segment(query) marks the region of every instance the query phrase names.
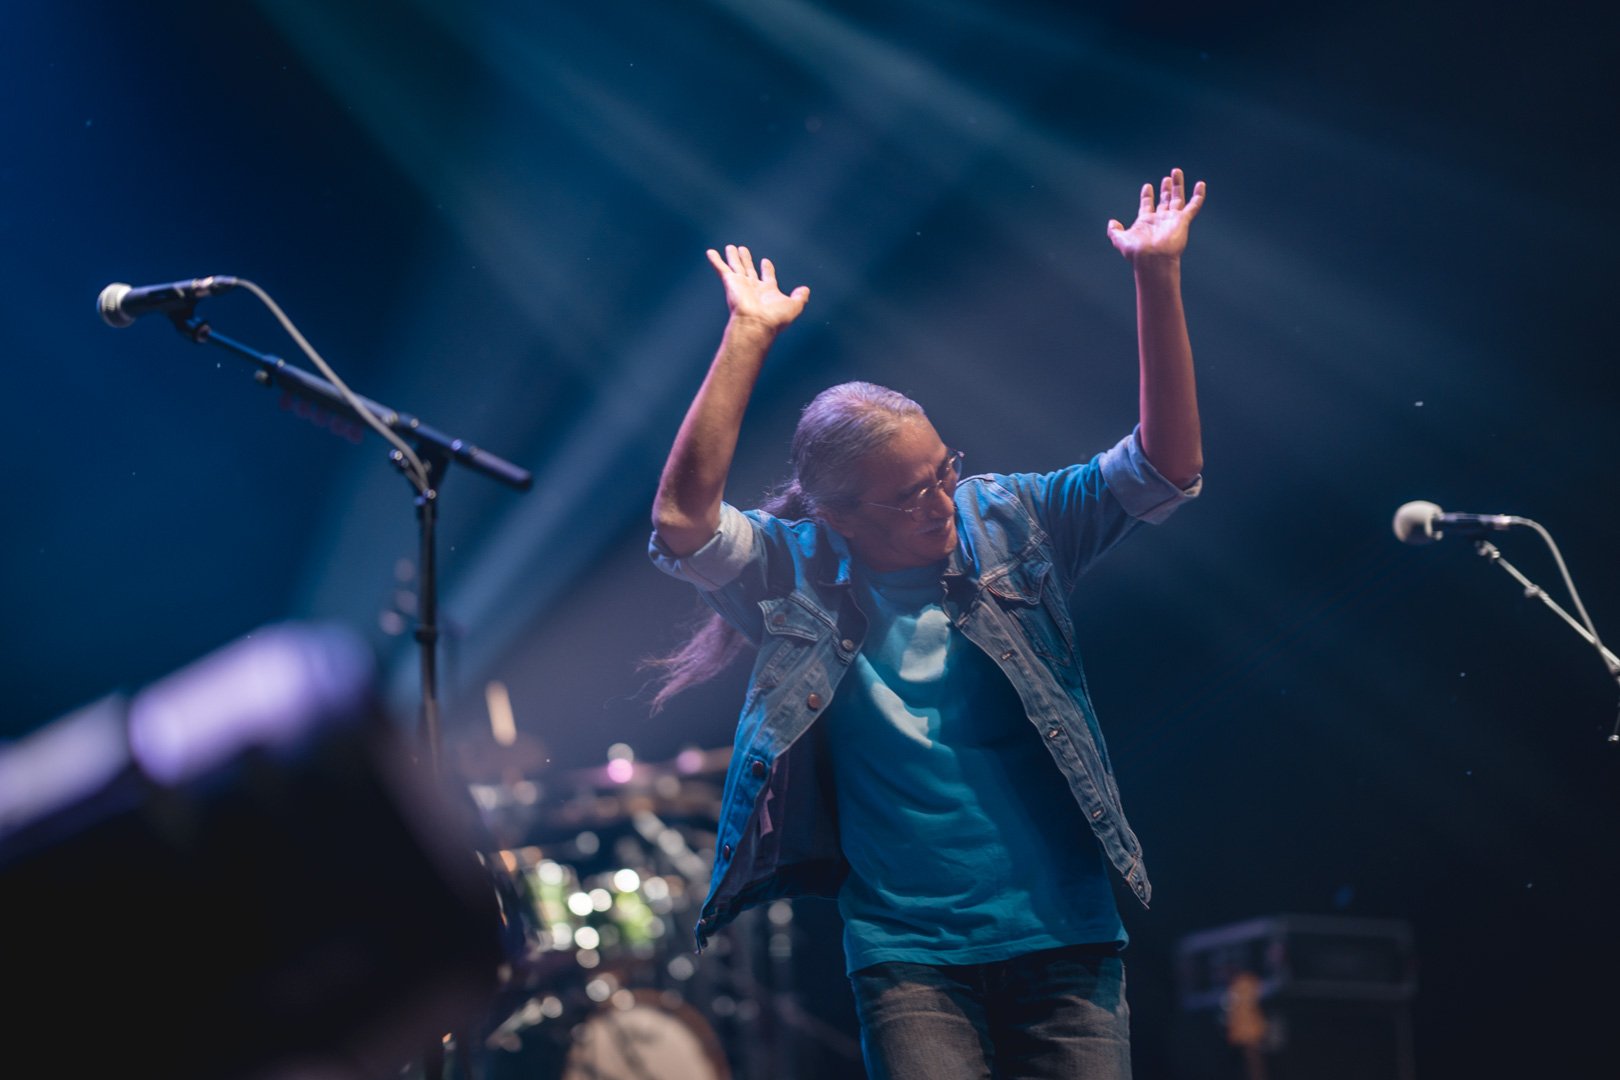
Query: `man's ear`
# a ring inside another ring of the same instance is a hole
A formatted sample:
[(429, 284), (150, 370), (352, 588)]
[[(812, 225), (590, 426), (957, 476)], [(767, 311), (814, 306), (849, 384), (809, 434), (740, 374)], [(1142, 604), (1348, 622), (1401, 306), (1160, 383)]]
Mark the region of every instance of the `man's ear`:
[(854, 512), (829, 508), (823, 508), (817, 511), (817, 518), (829, 528), (846, 538), (850, 538), (855, 530), (852, 518)]

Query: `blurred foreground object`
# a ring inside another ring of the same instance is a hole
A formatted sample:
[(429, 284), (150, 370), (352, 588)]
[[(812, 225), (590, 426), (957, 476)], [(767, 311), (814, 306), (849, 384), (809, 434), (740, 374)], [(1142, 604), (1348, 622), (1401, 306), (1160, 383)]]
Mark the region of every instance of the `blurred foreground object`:
[(261, 629), (140, 690), (93, 703), (0, 750), (0, 959), (11, 994), (7, 1028), (16, 1046), (27, 1045), (69, 1074), (149, 1072), (170, 1077), (387, 1077), (444, 1035), (481, 1019), (502, 961), (497, 900), (476, 853), (468, 812), (422, 769), (378, 703), (372, 654), (359, 639), (338, 627), (285, 624)]

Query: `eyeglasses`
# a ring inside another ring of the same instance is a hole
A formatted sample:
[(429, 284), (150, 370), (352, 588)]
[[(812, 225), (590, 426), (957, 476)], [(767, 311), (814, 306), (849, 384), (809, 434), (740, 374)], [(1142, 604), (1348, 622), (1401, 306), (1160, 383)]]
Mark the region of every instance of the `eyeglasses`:
[(961, 474), (961, 467), (965, 454), (962, 450), (948, 450), (948, 457), (935, 481), (921, 488), (901, 506), (863, 500), (862, 504), (874, 506), (907, 515), (914, 518), (923, 511), (930, 496), (937, 490), (944, 492), (949, 497), (953, 492)]

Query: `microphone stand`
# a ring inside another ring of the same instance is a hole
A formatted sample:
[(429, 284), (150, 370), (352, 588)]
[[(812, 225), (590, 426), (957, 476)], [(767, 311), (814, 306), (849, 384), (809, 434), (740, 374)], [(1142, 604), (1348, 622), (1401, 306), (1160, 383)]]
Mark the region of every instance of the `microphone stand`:
[[(414, 637), (418, 644), (422, 705), (420, 737), (430, 761), (430, 768), (435, 781), (440, 777), (440, 749), (441, 742), (438, 707), (437, 646), (439, 635), (437, 620), (436, 538), (438, 486), (443, 484), (448, 464), (448, 453), (437, 447), (428, 447), (418, 442), (417, 451), (431, 478), (438, 478), (432, 487), (415, 495), (413, 502), (418, 520), (420, 575), (417, 622)], [(389, 454), (390, 460), (409, 481), (408, 468), (404, 456), (396, 449)]]
[[(425, 489), (418, 486), (405, 457), (397, 448), (390, 452), (390, 462), (411, 482), (419, 534), (420, 569), (417, 625), (414, 636), (418, 645), (421, 682), (420, 745), (433, 784), (442, 783), (437, 673), (437, 643), (440, 635), (437, 620), (436, 535), (438, 492), (452, 460), (521, 492), (532, 488), (531, 473), (462, 439), (451, 437), (423, 423), (419, 418), (356, 395), (361, 407), (402, 438), (410, 440), (431, 481)], [(194, 343), (216, 345), (255, 364), (254, 380), (365, 425), (350, 400), (328, 381), (218, 333), (194, 313), (193, 305), (168, 314), (173, 326)], [(424, 1057), (425, 1080), (442, 1076), (444, 1049), (441, 1041), (429, 1046)], [(468, 1059), (470, 1046), (462, 1044), (458, 1056), (463, 1074), (469, 1074)]]
[[(1607, 668), (1610, 676), (1620, 685), (1620, 659), (1608, 649), (1584, 626), (1561, 607), (1541, 588), (1532, 582), (1506, 559), (1495, 545), (1483, 539), (1475, 542), (1476, 552), (1490, 562), (1500, 567), (1522, 585), (1526, 599), (1538, 599), (1561, 618), (1585, 640), (1597, 649)], [(1617, 718), (1615, 731), (1606, 740), (1611, 743), (1620, 743), (1620, 717)]]

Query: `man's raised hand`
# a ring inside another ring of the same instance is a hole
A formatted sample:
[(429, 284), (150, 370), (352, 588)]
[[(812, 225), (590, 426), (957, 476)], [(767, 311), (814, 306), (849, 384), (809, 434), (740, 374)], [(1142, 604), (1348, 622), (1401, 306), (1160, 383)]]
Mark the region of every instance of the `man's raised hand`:
[(809, 298), (810, 288), (801, 285), (784, 295), (778, 284), (774, 266), (770, 259), (762, 259), (757, 272), (749, 248), (735, 245), (726, 245), (724, 258), (714, 249), (707, 250), (707, 256), (725, 286), (727, 301), (733, 319), (753, 323), (774, 332), (790, 324), (803, 310)]
[(1128, 229), (1119, 220), (1110, 220), (1107, 225), (1108, 238), (1123, 256), (1134, 263), (1140, 258), (1179, 257), (1186, 248), (1190, 224), (1204, 204), (1205, 185), (1203, 181), (1195, 183), (1191, 199), (1186, 198), (1184, 174), (1176, 167), (1170, 175), (1162, 179), (1156, 203), (1152, 184), (1143, 184), (1137, 218)]

